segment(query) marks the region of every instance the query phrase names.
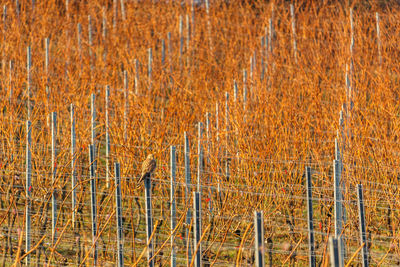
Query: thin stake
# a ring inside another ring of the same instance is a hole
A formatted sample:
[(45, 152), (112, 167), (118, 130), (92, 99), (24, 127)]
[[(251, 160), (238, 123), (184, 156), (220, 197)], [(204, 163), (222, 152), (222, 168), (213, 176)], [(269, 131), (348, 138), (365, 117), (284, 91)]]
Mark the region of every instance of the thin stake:
[(171, 266), (174, 267), (176, 266), (176, 260), (175, 239), (175, 233), (174, 233), (176, 226), (176, 204), (175, 193), (176, 173), (176, 150), (175, 146), (171, 146), (170, 149), (170, 178), (171, 180), (170, 187), (171, 215)]
[(127, 129), (129, 109), (128, 95), (129, 91), (128, 84), (128, 75), (126, 70), (125, 69), (123, 73), (124, 79), (124, 141), (127, 142)]
[(31, 48), (29, 45), (27, 48), (27, 104), (28, 120), (30, 120), (31, 112), (31, 105), (30, 101), (31, 89), (31, 52)]
[(120, 165), (119, 163), (115, 163), (115, 180), (116, 212), (117, 234), (117, 243), (118, 259), (117, 263), (119, 267), (120, 267), (124, 266), (123, 249), (123, 235), (122, 214), (121, 193), (120, 172)]
[(49, 84), (50, 80), (49, 75), (49, 47), (50, 43), (49, 38), (45, 38), (45, 66), (46, 80), (46, 92), (48, 102), (49, 100)]
[[(32, 170), (31, 155), (31, 144), (32, 140), (31, 135), (31, 122), (28, 120), (26, 123), (27, 136), (26, 139), (26, 189), (25, 187), (27, 200), (26, 205), (26, 251), (29, 251), (31, 248), (31, 192), (32, 188), (31, 181)], [(31, 257), (29, 253), (26, 258), (26, 265), (28, 266), (30, 265)]]
[[(51, 117), (51, 135), (52, 139), (51, 144), (52, 155), (51, 159), (52, 163), (52, 182), (53, 188), (55, 188), (55, 183), (57, 171), (56, 159), (57, 155), (56, 145), (57, 127), (57, 114), (56, 112), (52, 112)], [(57, 209), (56, 190), (57, 189), (53, 189), (52, 196), (52, 230), (53, 244), (55, 244), (57, 240), (56, 224), (57, 218)]]
[(361, 184), (358, 184), (357, 187), (358, 207), (359, 216), (360, 234), (360, 242), (363, 247), (362, 250), (362, 265), (363, 267), (367, 267), (369, 266), (368, 257), (368, 249), (366, 232), (365, 215), (364, 201), (363, 194), (363, 188)]
[(94, 168), (95, 174), (97, 170), (96, 149), (96, 114), (95, 99), (95, 95), (93, 92), (91, 95), (91, 142), (93, 145), (94, 160), (93, 165), (94, 163)]
[(76, 204), (76, 187), (75, 189), (76, 183), (76, 168), (75, 164), (76, 154), (76, 133), (75, 126), (74, 109), (74, 105), (72, 104), (70, 105), (71, 121), (71, 182), (72, 196), (71, 194), (72, 200), (72, 227), (75, 228), (75, 223), (76, 219), (75, 216), (76, 212), (75, 208)]
[[(210, 163), (209, 158), (209, 156), (211, 152), (211, 141), (210, 143), (211, 138), (211, 134), (210, 129), (211, 125), (210, 124), (210, 120), (211, 114), (208, 112), (207, 111), (206, 118), (206, 129), (207, 147), (207, 158), (206, 162), (208, 167)], [(210, 186), (209, 191), (209, 197), (208, 206), (210, 214), (212, 214), (212, 203), (211, 199), (212, 195), (212, 189)], [(211, 185), (212, 183), (212, 175), (208, 175), (208, 185)]]
[(201, 192), (201, 181), (203, 170), (203, 149), (201, 141), (202, 139), (203, 125), (200, 121), (198, 124), (198, 164), (197, 183), (197, 191)]

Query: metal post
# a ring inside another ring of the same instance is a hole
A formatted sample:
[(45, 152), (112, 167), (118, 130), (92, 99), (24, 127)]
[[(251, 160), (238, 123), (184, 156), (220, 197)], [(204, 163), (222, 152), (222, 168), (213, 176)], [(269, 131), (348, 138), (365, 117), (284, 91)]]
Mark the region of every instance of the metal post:
[[(343, 215), (342, 210), (342, 198), (340, 182), (340, 163), (338, 160), (334, 160), (334, 191), (335, 211), (334, 209), (335, 215), (335, 238), (338, 239), (339, 244), (340, 248), (344, 248), (342, 232), (343, 225), (342, 222)], [(344, 260), (344, 252), (342, 249), (339, 251), (341, 260)], [(339, 264), (344, 265), (344, 261)]]
[[(26, 208), (26, 251), (29, 251), (31, 248), (31, 193), (32, 189), (31, 182), (32, 168), (31, 170), (32, 165), (31, 160), (31, 122), (28, 120), (26, 124), (27, 135), (26, 140), (26, 189), (25, 187), (27, 199)], [(28, 254), (26, 258), (26, 265), (29, 267), (31, 258), (30, 254)]]
[(123, 234), (122, 215), (121, 194), (120, 172), (120, 165), (119, 163), (115, 163), (115, 185), (116, 207), (116, 211), (117, 233), (117, 240), (118, 262), (118, 266), (120, 267), (124, 266), (123, 249)]
[(95, 169), (94, 163), (95, 165), (95, 161), (94, 146), (92, 143), (89, 147), (89, 155), (90, 177), (90, 182), (91, 204), (91, 211), (92, 231), (93, 249), (93, 256), (94, 266), (98, 265), (97, 264), (97, 260), (98, 256), (96, 240), (97, 234), (97, 211), (96, 190)]
[(367, 267), (369, 266), (368, 257), (368, 248), (366, 232), (365, 215), (364, 203), (363, 194), (363, 188), (361, 184), (358, 184), (357, 187), (358, 207), (359, 216), (360, 234), (360, 240), (362, 247), (363, 245), (362, 252), (362, 265), (363, 267)]
[(144, 183), (145, 181), (145, 199), (146, 219), (147, 249), (147, 253), (148, 265), (149, 267), (153, 267), (154, 265), (153, 252), (153, 241), (151, 240), (151, 236), (153, 232), (152, 208), (151, 203), (151, 177), (146, 177)]
[(170, 174), (171, 184), (170, 182), (171, 189), (170, 193), (171, 209), (171, 266), (174, 267), (176, 266), (176, 258), (175, 243), (175, 238), (176, 218), (176, 203), (175, 194), (176, 172), (176, 150), (175, 146), (171, 146), (170, 149)]
[[(53, 188), (55, 188), (55, 184), (57, 168), (56, 161), (57, 154), (56, 147), (57, 123), (57, 116), (56, 112), (52, 112), (51, 117), (51, 135), (52, 139), (51, 144), (52, 156), (51, 160), (52, 164), (52, 182)], [(53, 189), (52, 196), (52, 229), (53, 245), (57, 240), (56, 224), (57, 218), (57, 205), (56, 194), (55, 189)]]
[(72, 201), (72, 227), (75, 228), (75, 216), (76, 212), (75, 208), (76, 204), (76, 187), (75, 189), (76, 183), (76, 167), (75, 163), (76, 157), (76, 133), (75, 126), (74, 109), (74, 105), (72, 104), (70, 105), (71, 121), (71, 185), (72, 195), (71, 193)]
[(202, 265), (202, 261), (201, 234), (201, 202), (200, 193), (198, 192), (193, 192), (193, 208), (195, 212), (194, 213), (194, 236), (195, 254), (196, 252), (195, 257), (194, 266), (199, 267), (203, 266)]
[[(184, 139), (185, 145), (184, 143), (185, 164), (185, 181), (186, 185), (185, 189), (185, 198), (187, 204), (189, 201), (191, 189), (191, 183), (190, 162), (190, 148), (189, 141), (186, 131), (184, 134)], [(189, 230), (187, 227), (186, 232), (186, 237), (188, 241), (187, 251), (188, 257), (188, 265), (190, 265), (191, 259), (192, 258), (191, 253), (191, 245), (190, 240), (188, 236), (189, 234)], [(191, 212), (190, 208), (188, 208), (186, 216), (186, 224), (188, 227), (191, 223)]]
[(312, 186), (311, 169), (310, 167), (306, 167), (306, 176), (307, 198), (307, 202), (308, 224), (309, 246), (309, 266), (311, 267), (316, 267), (315, 250), (314, 232), (313, 225), (313, 217), (312, 196)]
[(338, 239), (337, 239), (330, 235), (329, 240), (330, 254), (330, 258), (331, 266), (335, 267), (339, 267), (340, 259), (340, 257), (338, 245)]
[(263, 211), (259, 212), (255, 211), (254, 215), (255, 225), (254, 230), (255, 228), (255, 265), (258, 267), (264, 267), (265, 260), (264, 259), (264, 226)]

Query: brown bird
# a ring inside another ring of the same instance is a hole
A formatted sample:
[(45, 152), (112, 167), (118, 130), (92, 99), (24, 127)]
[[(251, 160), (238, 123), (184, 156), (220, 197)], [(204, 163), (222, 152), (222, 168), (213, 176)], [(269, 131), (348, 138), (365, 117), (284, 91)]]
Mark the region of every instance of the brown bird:
[(153, 154), (149, 154), (146, 159), (142, 164), (142, 172), (140, 180), (139, 178), (139, 183), (143, 182), (145, 178), (150, 178), (150, 176), (154, 171), (156, 167), (156, 162), (154, 158)]

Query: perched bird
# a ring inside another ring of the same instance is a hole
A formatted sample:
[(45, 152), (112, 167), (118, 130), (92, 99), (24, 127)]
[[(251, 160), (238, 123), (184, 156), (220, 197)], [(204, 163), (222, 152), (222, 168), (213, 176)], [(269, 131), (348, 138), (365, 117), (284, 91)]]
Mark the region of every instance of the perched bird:
[(156, 167), (156, 162), (154, 158), (153, 154), (149, 154), (146, 159), (142, 164), (142, 171), (141, 176), (139, 180), (139, 184), (140, 183), (144, 181), (144, 179), (151, 177), (150, 176), (154, 171)]

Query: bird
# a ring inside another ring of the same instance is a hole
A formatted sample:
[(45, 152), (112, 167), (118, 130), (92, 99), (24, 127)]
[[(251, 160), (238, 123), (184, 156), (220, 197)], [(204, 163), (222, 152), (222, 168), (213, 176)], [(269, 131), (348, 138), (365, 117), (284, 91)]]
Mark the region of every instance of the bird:
[(146, 159), (142, 164), (142, 171), (141, 176), (139, 180), (139, 183), (143, 182), (145, 178), (150, 178), (150, 176), (154, 171), (156, 168), (156, 162), (153, 154), (149, 154)]

